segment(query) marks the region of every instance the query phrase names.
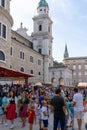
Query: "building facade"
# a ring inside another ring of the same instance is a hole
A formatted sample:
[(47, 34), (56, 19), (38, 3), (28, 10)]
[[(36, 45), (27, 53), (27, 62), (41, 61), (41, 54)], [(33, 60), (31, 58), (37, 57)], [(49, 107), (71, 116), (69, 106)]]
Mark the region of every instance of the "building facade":
[(71, 88), (72, 84), (72, 70), (70, 69), (66, 66), (62, 66), (58, 67), (59, 66), (55, 67), (50, 67), (49, 70), (50, 76), (49, 74), (50, 80), (52, 83), (54, 87), (62, 85), (62, 86), (69, 87), (70, 86)]
[(43, 82), (43, 55), (38, 53), (38, 52), (33, 49), (33, 43), (31, 42), (31, 38), (27, 35), (26, 31), (27, 31), (26, 29), (22, 27), (22, 23), (21, 25), (19, 29), (20, 30), (14, 31), (11, 29), (13, 25), (13, 19), (11, 15), (10, 14), (10, 0), (1, 0), (0, 3), (0, 66), (7, 67), (5, 68), (10, 68), (17, 71), (21, 71), (26, 73), (30, 73), (35, 75), (35, 77), (30, 79), (30, 82), (37, 82), (39, 80), (41, 82)]
[(63, 61), (63, 63), (69, 67), (71, 70), (72, 68), (72, 80), (73, 78), (72, 83), (74, 84), (78, 84), (80, 82), (87, 82), (87, 57), (67, 57), (69, 58), (65, 58)]

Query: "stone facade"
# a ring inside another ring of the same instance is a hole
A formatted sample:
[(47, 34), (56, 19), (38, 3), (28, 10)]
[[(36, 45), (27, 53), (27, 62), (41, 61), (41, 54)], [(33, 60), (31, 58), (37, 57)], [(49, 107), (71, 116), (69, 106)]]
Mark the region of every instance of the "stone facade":
[[(37, 52), (33, 50), (33, 43), (27, 38), (25, 38), (25, 36), (19, 34), (15, 31), (11, 30), (11, 28), (13, 24), (13, 20), (10, 14), (10, 1), (8, 0), (4, 0), (4, 5), (3, 3), (0, 7), (0, 66), (3, 66), (7, 68), (10, 68), (17, 71), (23, 71), (25, 73), (31, 73), (35, 75), (35, 77), (30, 79), (29, 78), (29, 82), (33, 82), (34, 83), (39, 82), (37, 81), (43, 82), (43, 55), (42, 55)], [(31, 60), (30, 58), (31, 56)]]
[(5, 60), (1, 60), (0, 65), (0, 66), (4, 66), (9, 67), (10, 65), (10, 48), (9, 47), (11, 43), (11, 28), (13, 24), (13, 20), (10, 14), (9, 13), (9, 0), (7, 0), (6, 3), (5, 7), (1, 6), (0, 7), (0, 51), (4, 54), (5, 58)]
[[(36, 76), (33, 78), (31, 78), (31, 82), (36, 83), (38, 81), (43, 82), (43, 55), (40, 54), (32, 49), (32, 44), (31, 42), (20, 35), (13, 31), (12, 32), (12, 39), (11, 43), (12, 51), (12, 55), (10, 56), (11, 58), (11, 62), (10, 66), (15, 70), (19, 70), (20, 72), (21, 67), (24, 68), (24, 72), (27, 73), (31, 73), (31, 69), (33, 71), (32, 73)], [(23, 52), (24, 54), (24, 58), (20, 58), (20, 52)], [(41, 61), (41, 64), (38, 64), (38, 60)], [(32, 57), (32, 61), (30, 61), (30, 57)], [(17, 60), (17, 64), (16, 62)]]
[(87, 57), (70, 57), (65, 59), (64, 58), (63, 63), (69, 67), (69, 68), (73, 70), (72, 74), (73, 84), (76, 84), (80, 82), (87, 82)]
[(49, 68), (49, 72), (50, 82), (54, 83), (53, 84), (54, 87), (55, 85), (55, 87), (60, 85), (68, 87), (68, 86), (72, 86), (72, 70), (70, 69), (66, 66), (62, 67), (51, 67)]

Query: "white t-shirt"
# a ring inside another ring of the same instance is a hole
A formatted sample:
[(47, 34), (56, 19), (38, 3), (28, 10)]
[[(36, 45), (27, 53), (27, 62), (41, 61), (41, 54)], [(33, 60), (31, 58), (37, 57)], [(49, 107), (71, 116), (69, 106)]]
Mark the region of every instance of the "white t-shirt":
[(44, 113), (45, 112), (48, 114), (47, 106), (42, 106), (41, 111), (41, 119), (44, 120), (48, 120), (48, 116), (45, 116)]
[(74, 93), (73, 100), (75, 103), (76, 103), (74, 107), (74, 111), (79, 112), (79, 111), (83, 111), (84, 108), (83, 103), (83, 95), (80, 93), (76, 93), (75, 95)]

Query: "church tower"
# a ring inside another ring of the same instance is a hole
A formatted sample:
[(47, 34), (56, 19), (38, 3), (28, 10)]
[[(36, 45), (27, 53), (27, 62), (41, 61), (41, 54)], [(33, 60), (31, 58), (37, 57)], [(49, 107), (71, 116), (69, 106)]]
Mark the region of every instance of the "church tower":
[(10, 14), (10, 0), (0, 0), (0, 66), (5, 66), (9, 68), (10, 66), (10, 54), (11, 40), (11, 28), (13, 24), (13, 20)]
[(68, 49), (67, 48), (67, 44), (65, 44), (65, 50), (64, 55), (64, 59), (67, 58), (69, 58)]
[(49, 82), (49, 67), (53, 66), (52, 48), (52, 39), (53, 41), (52, 32), (52, 23), (53, 23), (50, 17), (49, 16), (49, 6), (47, 2), (45, 1), (47, 0), (40, 0), (39, 4), (38, 2), (37, 13), (38, 13), (37, 16), (35, 16), (33, 17), (34, 27), (32, 35), (33, 45), (33, 49), (37, 51), (38, 52), (43, 55), (44, 59), (43, 57), (44, 61), (44, 81), (45, 83)]

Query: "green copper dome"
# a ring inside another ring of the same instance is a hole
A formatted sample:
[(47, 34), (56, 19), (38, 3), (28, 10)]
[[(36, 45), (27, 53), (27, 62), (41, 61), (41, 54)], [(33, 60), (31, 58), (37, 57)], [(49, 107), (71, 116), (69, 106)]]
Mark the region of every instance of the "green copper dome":
[(47, 0), (40, 0), (40, 1), (37, 8), (42, 7), (48, 7), (49, 9), (49, 6), (47, 2), (45, 1)]

